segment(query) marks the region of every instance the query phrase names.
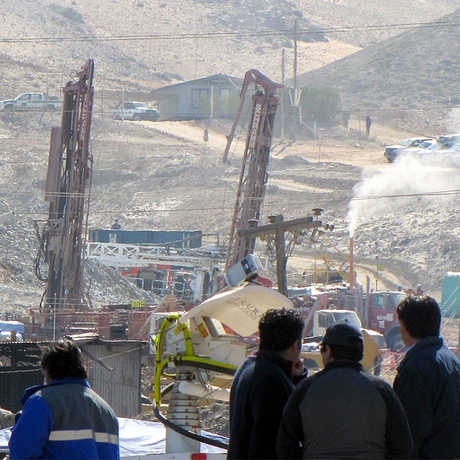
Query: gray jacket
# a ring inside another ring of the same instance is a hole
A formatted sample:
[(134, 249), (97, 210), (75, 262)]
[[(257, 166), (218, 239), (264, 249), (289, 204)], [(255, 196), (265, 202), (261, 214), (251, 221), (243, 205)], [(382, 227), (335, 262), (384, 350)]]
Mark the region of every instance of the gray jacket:
[(358, 362), (344, 360), (329, 363), (325, 369), (301, 382), (289, 399), (284, 412), (278, 436), (277, 447), (278, 457), (286, 459), (335, 459), (339, 458), (373, 460), (388, 458), (408, 458), (412, 448), (412, 440), (408, 423), (401, 404), (390, 385), (378, 378), (365, 373)]

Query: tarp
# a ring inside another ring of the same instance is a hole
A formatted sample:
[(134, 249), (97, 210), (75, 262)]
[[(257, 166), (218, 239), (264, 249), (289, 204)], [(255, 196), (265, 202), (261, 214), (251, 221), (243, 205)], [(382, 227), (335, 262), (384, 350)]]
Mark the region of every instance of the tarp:
[(447, 272), (443, 280), (442, 295), (441, 308), (443, 316), (458, 317), (460, 316), (460, 272)]
[(12, 331), (23, 334), (24, 336), (24, 323), (16, 321), (12, 321), (0, 320), (0, 331), (5, 331), (9, 332)]
[[(165, 447), (166, 431), (164, 425), (158, 422), (140, 420), (125, 418), (118, 418), (119, 422), (120, 455), (121, 459), (135, 459), (140, 457), (144, 460), (145, 456), (161, 454), (165, 453)], [(0, 430), (0, 451), (5, 453), (8, 449), (8, 443), (10, 435), (10, 428)], [(201, 452), (206, 453), (212, 453), (225, 452), (225, 450), (201, 443)], [(225, 441), (226, 439), (217, 435), (202, 431), (202, 434), (221, 441)]]

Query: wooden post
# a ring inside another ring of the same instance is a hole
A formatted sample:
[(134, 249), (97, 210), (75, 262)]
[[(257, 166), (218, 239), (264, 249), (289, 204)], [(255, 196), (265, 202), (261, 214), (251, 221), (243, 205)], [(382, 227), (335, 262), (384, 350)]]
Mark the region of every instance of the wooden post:
[(282, 51), (281, 70), (281, 82), (283, 86), (281, 90), (280, 110), (281, 112), (281, 139), (284, 139), (285, 133), (285, 112), (284, 107), (285, 103), (284, 96), (285, 74), (285, 50), (283, 47)]
[(293, 77), (293, 81), (294, 95), (297, 88), (297, 19), (295, 19), (294, 24), (293, 38), (294, 42), (294, 52)]
[(270, 224), (256, 227), (249, 226), (249, 228), (240, 230), (240, 236), (252, 235), (255, 237), (262, 235), (274, 235), (275, 242), (278, 288), (279, 292), (287, 296), (287, 288), (286, 271), (287, 259), (285, 245), (285, 232), (303, 229), (312, 229), (321, 227), (321, 221), (315, 220), (311, 217), (300, 218), (289, 221), (285, 221), (282, 215), (269, 216)]
[[(285, 231), (281, 228), (277, 228), (275, 231), (275, 239), (276, 261), (277, 273), (278, 289), (281, 294), (288, 296), (287, 286), (286, 271), (286, 266), (285, 239)], [(284, 217), (281, 215), (274, 216), (269, 216), (269, 221), (273, 224), (280, 224), (284, 221)]]

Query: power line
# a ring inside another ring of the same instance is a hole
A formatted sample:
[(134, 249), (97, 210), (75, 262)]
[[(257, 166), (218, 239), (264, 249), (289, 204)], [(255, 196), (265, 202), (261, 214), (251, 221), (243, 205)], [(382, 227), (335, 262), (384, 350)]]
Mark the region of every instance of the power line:
[(460, 189), (455, 189), (451, 190), (441, 191), (427, 192), (407, 194), (380, 195), (371, 196), (355, 197), (351, 198), (351, 200), (362, 200), (381, 199), (392, 198), (411, 197), (434, 196), (445, 196), (456, 195), (460, 194)]
[[(166, 40), (210, 39), (220, 38), (267, 37), (285, 36), (292, 33), (292, 29), (283, 29), (278, 31), (270, 30), (263, 30), (255, 32), (206, 32), (200, 33), (166, 34), (130, 35), (103, 35), (99, 36), (95, 35), (69, 36), (58, 37), (54, 36), (13, 38), (0, 38), (0, 43), (47, 43), (73, 41), (83, 42), (92, 41), (111, 41)], [(388, 29), (395, 30), (406, 30), (424, 28), (428, 29), (459, 26), (460, 22), (438, 21), (426, 23), (427, 22), (402, 23), (358, 26), (346, 26), (319, 28), (315, 30), (301, 29), (297, 31), (298, 36), (305, 35), (313, 35), (339, 33), (345, 33), (353, 31), (383, 31)]]
[[(171, 208), (147, 210), (148, 209), (133, 209), (131, 210), (115, 209), (100, 211), (92, 211), (90, 215), (101, 215), (106, 214), (110, 215), (114, 213), (145, 214), (159, 214), (163, 212), (204, 212), (225, 211), (232, 210), (234, 206), (223, 207), (218, 207), (181, 208)], [(408, 194), (378, 195), (359, 197), (352, 197), (348, 199), (348, 201), (396, 198), (409, 197), (438, 196), (449, 196), (460, 195), (460, 188), (451, 190), (428, 192), (424, 192)], [(48, 211), (24, 212), (18, 211), (16, 210), (17, 213), (23, 215), (43, 215), (48, 213)], [(305, 201), (294, 202), (290, 201), (285, 205), (293, 206), (300, 205), (305, 205)], [(268, 207), (273, 207), (276, 205), (272, 204)], [(347, 199), (342, 200), (347, 201)]]

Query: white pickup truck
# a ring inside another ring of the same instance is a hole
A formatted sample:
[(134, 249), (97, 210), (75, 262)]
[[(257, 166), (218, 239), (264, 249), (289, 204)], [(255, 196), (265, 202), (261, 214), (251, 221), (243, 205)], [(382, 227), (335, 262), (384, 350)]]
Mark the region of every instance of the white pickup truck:
[(124, 102), (118, 105), (115, 109), (113, 113), (113, 118), (116, 120), (129, 120), (133, 121), (140, 120), (157, 121), (160, 115), (157, 109), (148, 107), (144, 102), (139, 102), (134, 101), (130, 102)]
[(43, 93), (21, 93), (15, 99), (1, 100), (0, 103), (0, 111), (4, 112), (23, 111), (56, 111), (60, 102), (57, 97), (50, 97)]

